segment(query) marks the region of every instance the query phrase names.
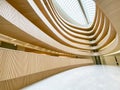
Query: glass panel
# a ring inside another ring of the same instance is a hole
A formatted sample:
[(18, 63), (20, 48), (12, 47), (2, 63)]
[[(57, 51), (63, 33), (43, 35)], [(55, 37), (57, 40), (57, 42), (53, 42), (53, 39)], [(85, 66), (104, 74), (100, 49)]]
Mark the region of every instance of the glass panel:
[(93, 23), (95, 15), (96, 7), (95, 2), (92, 0), (81, 0), (81, 2), (85, 11), (87, 17), (90, 24)]
[[(67, 14), (64, 14), (69, 16), (67, 17), (71, 17), (69, 18), (76, 22), (80, 24), (80, 25), (87, 26), (92, 24), (95, 16), (95, 12), (96, 8), (95, 3), (93, 0), (52, 0), (58, 4), (57, 8), (59, 6), (61, 9), (58, 10), (63, 10), (59, 12), (63, 12), (62, 11), (65, 13)], [(82, 7), (81, 5), (82, 3)]]

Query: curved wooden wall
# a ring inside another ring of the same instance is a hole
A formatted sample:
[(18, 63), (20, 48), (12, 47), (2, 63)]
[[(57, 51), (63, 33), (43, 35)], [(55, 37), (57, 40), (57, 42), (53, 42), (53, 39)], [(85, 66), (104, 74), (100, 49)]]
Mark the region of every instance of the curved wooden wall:
[[(118, 40), (116, 40), (114, 44), (117, 44), (115, 49), (110, 52), (113, 53), (120, 50), (120, 45), (119, 47), (120, 43), (120, 40), (119, 42), (120, 38), (120, 25), (119, 20), (120, 22), (120, 16), (119, 18), (120, 14), (120, 8), (119, 10), (120, 6), (120, 1), (118, 0), (109, 0), (111, 1), (106, 0), (102, 1), (103, 0), (96, 0), (97, 6), (99, 6), (99, 7), (104, 13), (109, 20), (112, 24), (112, 27), (113, 25), (116, 32), (117, 32), (117, 36)], [(110, 48), (111, 48), (114, 46), (112, 45)]]
[[(115, 43), (118, 36), (113, 25), (105, 14), (96, 4), (96, 15), (92, 26), (88, 28), (83, 28), (77, 25), (70, 24), (70, 22), (66, 21), (60, 13), (60, 11), (54, 4), (52, 0), (32, 0), (24, 1), (16, 0), (18, 1), (12, 0), (3, 1), (5, 0), (1, 1), (1, 8), (0, 6), (1, 12), (2, 10), (1, 15), (3, 20), (5, 19), (8, 21), (4, 21), (9, 25), (8, 28), (4, 26), (0, 26), (3, 28), (0, 32), (6, 35), (11, 36), (19, 40), (24, 41), (37, 46), (45, 48), (52, 51), (58, 52), (58, 56), (60, 52), (66, 55), (66, 53), (69, 57), (70, 55), (83, 57), (86, 56), (90, 57), (88, 56), (102, 55), (110, 52), (115, 48), (117, 44)], [(113, 48), (107, 51), (106, 47), (109, 49), (113, 42), (115, 44)], [(95, 50), (100, 52), (92, 52), (95, 51)], [(12, 23), (12, 25), (11, 25), (8, 23)], [(14, 30), (16, 32), (13, 32), (13, 28)], [(21, 37), (22, 34), (24, 38)], [(8, 29), (9, 27), (9, 30), (5, 30)], [(4, 24), (3, 21), (2, 24)]]
[(26, 52), (14, 50), (12, 50), (0, 48), (0, 90), (17, 90), (27, 85), (31, 84), (36, 81), (38, 81), (52, 75), (60, 72), (63, 71), (73, 68), (81, 66), (90, 65), (94, 64), (91, 58), (85, 59), (78, 59), (66, 57), (58, 57), (46, 55), (42, 55), (33, 53)]
[[(11, 90), (20, 88), (33, 82), (39, 80), (56, 73), (75, 67), (83, 65), (89, 65), (94, 63), (91, 59), (91, 56), (105, 55), (120, 50), (119, 43), (120, 37), (120, 30), (119, 32), (120, 27), (119, 23), (120, 19), (120, 12), (119, 8), (120, 2), (119, 0), (96, 0), (96, 13), (94, 21), (91, 27), (81, 27), (77, 25), (72, 24), (65, 19), (59, 8), (55, 4), (52, 0), (0, 0), (0, 41), (8, 42), (17, 45), (21, 46), (25, 48), (33, 49), (33, 51), (36, 50), (36, 52), (52, 55), (61, 56), (67, 56), (66, 58), (56, 57), (30, 53), (24, 52), (15, 51), (4, 49), (0, 49), (0, 76), (0, 81), (1, 79), (0, 85), (3, 87), (0, 87), (1, 90)], [(14, 81), (18, 83), (18, 85), (15, 85)], [(76, 59), (75, 57), (80, 58)]]

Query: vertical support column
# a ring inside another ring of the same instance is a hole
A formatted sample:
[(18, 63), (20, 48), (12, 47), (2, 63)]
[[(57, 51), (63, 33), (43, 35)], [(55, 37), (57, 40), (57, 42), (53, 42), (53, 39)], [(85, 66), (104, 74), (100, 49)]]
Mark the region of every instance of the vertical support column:
[[(102, 64), (100, 56), (93, 56), (93, 59), (96, 65), (101, 65)], [(100, 50), (96, 49), (94, 50), (91, 51), (93, 52), (98, 52)], [(91, 45), (92, 47), (97, 46), (97, 44), (93, 44)], [(92, 39), (89, 41), (94, 41), (96, 39)]]
[(117, 66), (119, 66), (119, 64), (116, 56), (114, 56), (116, 63)]
[(101, 60), (100, 56), (94, 56), (96, 65), (101, 65), (102, 63), (101, 64)]
[(104, 56), (102, 56), (104, 55), (100, 56), (101, 60), (101, 63), (104, 65), (106, 65), (106, 62)]

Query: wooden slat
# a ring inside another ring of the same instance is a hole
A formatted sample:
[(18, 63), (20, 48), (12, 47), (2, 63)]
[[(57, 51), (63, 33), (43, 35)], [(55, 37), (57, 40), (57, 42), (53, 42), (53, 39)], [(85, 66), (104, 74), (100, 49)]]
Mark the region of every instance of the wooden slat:
[[(34, 80), (39, 80), (54, 74), (68, 69), (80, 66), (90, 65), (94, 63), (93, 62), (91, 58), (87, 59), (79, 59), (64, 57), (58, 57), (46, 55), (43, 55), (32, 53), (20, 51), (7, 49), (3, 48), (0, 48), (0, 88), (1, 86), (0, 90), (13, 90), (17, 87), (21, 87), (24, 86), (24, 82), (26, 86), (32, 82), (31, 79), (33, 79), (33, 78), (29, 78), (34, 76), (41, 73), (41, 76), (43, 71), (44, 72), (47, 74), (43, 74), (43, 76), (35, 77), (33, 77), (37, 79)], [(16, 79), (19, 80), (16, 82), (20, 84), (15, 85)], [(18, 79), (22, 77), (26, 77), (21, 79)], [(52, 70), (54, 71), (51, 72), (51, 70)], [(29, 77), (27, 76), (31, 76)], [(14, 80), (15, 78), (15, 82)], [(49, 71), (50, 70), (50, 73)]]

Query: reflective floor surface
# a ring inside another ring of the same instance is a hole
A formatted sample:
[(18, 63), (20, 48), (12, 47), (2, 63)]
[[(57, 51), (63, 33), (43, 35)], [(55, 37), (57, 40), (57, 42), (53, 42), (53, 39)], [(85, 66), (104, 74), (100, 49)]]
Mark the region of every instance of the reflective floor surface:
[(69, 70), (53, 76), (49, 78), (43, 80), (34, 84), (29, 86), (22, 89), (20, 90), (120, 90), (120, 67), (114, 66), (95, 65), (91, 66), (89, 66), (81, 67)]

